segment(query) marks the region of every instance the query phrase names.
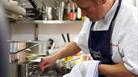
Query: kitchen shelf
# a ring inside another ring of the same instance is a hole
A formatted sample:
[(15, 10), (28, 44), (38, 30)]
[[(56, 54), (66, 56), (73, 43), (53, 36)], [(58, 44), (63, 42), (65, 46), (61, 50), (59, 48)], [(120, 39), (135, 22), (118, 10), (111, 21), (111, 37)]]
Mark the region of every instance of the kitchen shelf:
[(48, 21), (44, 20), (35, 20), (34, 23), (41, 24), (66, 24), (77, 23), (75, 24), (79, 23), (78, 24), (82, 23), (82, 21), (68, 21), (56, 20), (52, 20)]
[(18, 23), (29, 23), (38, 24), (51, 25), (55, 25), (68, 24), (82, 24), (84, 22), (82, 21), (69, 21), (55, 20), (22, 20), (20, 21), (15, 22)]

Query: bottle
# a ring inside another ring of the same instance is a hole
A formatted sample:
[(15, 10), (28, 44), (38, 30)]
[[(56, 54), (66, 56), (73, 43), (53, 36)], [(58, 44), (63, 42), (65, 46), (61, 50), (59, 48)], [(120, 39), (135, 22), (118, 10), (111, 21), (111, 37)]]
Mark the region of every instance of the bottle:
[(76, 14), (72, 9), (71, 12), (69, 14), (69, 20), (73, 21), (76, 20)]
[(63, 20), (68, 20), (68, 6), (69, 2), (70, 1), (66, 2), (64, 9), (63, 16)]
[(69, 20), (76, 20), (76, 16), (75, 7), (75, 3), (71, 0), (70, 1), (69, 5), (70, 7), (69, 11), (70, 10), (68, 17)]
[(82, 13), (80, 8), (78, 7), (77, 6), (76, 18), (76, 20), (82, 20)]

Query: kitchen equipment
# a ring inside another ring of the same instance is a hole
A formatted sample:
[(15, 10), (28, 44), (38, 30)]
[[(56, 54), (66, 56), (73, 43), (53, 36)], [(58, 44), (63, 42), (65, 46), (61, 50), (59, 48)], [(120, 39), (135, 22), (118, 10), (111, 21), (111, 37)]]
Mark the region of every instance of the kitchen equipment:
[(18, 77), (18, 63), (14, 62), (12, 63), (10, 63), (10, 77)]
[(41, 47), (38, 46), (42, 44), (47, 42), (43, 41), (9, 41), (10, 47), (11, 47), (9, 55), (10, 60), (9, 58), (10, 68), (10, 77), (28, 77), (28, 65), (25, 63), (23, 62), (26, 62), (32, 59), (37, 57), (38, 55), (38, 50), (40, 50), (40, 48), (44, 49), (42, 48), (45, 46)]
[(65, 3), (64, 2), (60, 2), (60, 4), (58, 10), (58, 20), (63, 20), (63, 16)]
[(40, 44), (39, 42), (38, 49), (38, 55), (48, 55), (47, 52), (47, 48), (48, 50), (47, 45), (48, 47), (47, 42), (41, 42)]
[(67, 35), (68, 42), (70, 42), (70, 37), (68, 32)]
[(46, 13), (45, 16), (45, 20), (52, 20), (53, 18), (52, 11), (53, 13), (53, 8), (51, 7), (46, 6), (45, 13)]
[(18, 77), (28, 77), (28, 63), (21, 63), (23, 64), (18, 64)]
[[(27, 13), (30, 13), (30, 15), (33, 14), (33, 16), (32, 17), (36, 20), (43, 20), (44, 19), (44, 15), (43, 10), (44, 5), (42, 0), (28, 0), (33, 7), (33, 9), (32, 7), (29, 11), (27, 8)], [(31, 14), (30, 12), (31, 10)]]
[(46, 70), (42, 73), (39, 68), (39, 62), (34, 62), (29, 65), (29, 73), (32, 73), (28, 75), (30, 76), (28, 77), (63, 77), (63, 75), (69, 73), (71, 69), (66, 67), (64, 62), (63, 61), (59, 61), (57, 62), (50, 67), (46, 68)]
[[(66, 38), (65, 37), (63, 33), (62, 32), (62, 37), (64, 41), (64, 43), (68, 42), (69, 43), (70, 42), (70, 38), (69, 33), (66, 34)], [(67, 38), (67, 40), (65, 39)]]
[(66, 42), (66, 40), (64, 34), (62, 32), (62, 37), (64, 41), (65, 44)]

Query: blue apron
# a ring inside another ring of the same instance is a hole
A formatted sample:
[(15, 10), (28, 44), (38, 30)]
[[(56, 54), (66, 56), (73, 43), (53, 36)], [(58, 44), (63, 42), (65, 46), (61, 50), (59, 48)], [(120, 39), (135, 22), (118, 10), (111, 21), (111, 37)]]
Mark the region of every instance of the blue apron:
[[(110, 24), (109, 29), (110, 30), (104, 31), (93, 31), (93, 27), (95, 23), (94, 21), (91, 26), (90, 31), (88, 42), (88, 46), (90, 53), (92, 56), (94, 60), (99, 60), (101, 64), (113, 64), (112, 57), (111, 47), (111, 43), (109, 42), (111, 42), (111, 38), (114, 25), (115, 24), (113, 24), (118, 13), (121, 6), (121, 4), (122, 0), (119, 0), (119, 3), (117, 7), (113, 18)], [(99, 77), (103, 77), (105, 76), (101, 76)]]

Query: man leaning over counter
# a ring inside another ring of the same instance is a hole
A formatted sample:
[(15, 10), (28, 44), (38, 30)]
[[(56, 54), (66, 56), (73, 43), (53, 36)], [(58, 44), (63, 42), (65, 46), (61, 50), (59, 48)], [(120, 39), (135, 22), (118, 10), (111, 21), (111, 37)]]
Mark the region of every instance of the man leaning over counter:
[[(138, 30), (137, 15), (137, 11), (135, 7), (128, 5), (127, 5), (121, 0), (75, 0), (75, 1), (82, 11), (82, 15), (87, 17), (84, 22), (81, 30), (77, 37), (71, 42), (61, 50), (53, 55), (43, 58), (41, 64), (40, 62), (40, 67), (43, 72), (45, 68), (46, 68), (52, 65), (56, 60), (69, 56), (73, 55), (77, 53), (82, 50), (86, 53), (90, 53), (94, 60), (99, 60), (100, 62), (98, 67), (99, 73), (99, 77), (138, 77)], [(95, 53), (99, 53), (99, 55), (98, 56), (94, 54)]]

